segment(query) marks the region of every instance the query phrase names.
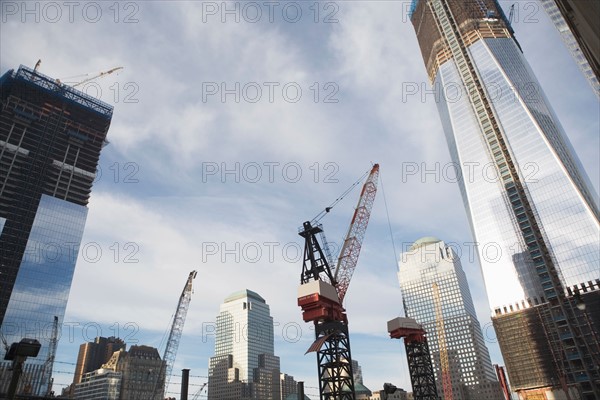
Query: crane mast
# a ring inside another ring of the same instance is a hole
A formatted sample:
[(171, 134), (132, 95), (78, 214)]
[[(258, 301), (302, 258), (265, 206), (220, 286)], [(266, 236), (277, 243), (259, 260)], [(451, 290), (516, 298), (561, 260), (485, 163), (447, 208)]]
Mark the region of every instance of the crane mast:
[(317, 238), (317, 234), (324, 238), (322, 225), (312, 225), (317, 219), (305, 222), (299, 234), (305, 239), (303, 266), (300, 287), (298, 291), (298, 304), (302, 309), (304, 322), (314, 322), (315, 330), (315, 340), (306, 353), (316, 351), (319, 377), (320, 400), (355, 400), (355, 395), (347, 316), (342, 304), (357, 263), (377, 189), (377, 180), (379, 173), (379, 165), (375, 163), (364, 185), (339, 257), (335, 272), (331, 271), (328, 259), (329, 255), (326, 246), (324, 251)]
[(452, 386), (450, 372), (448, 354), (446, 343), (445, 330), (439, 290), (438, 284), (434, 282), (432, 286), (434, 299), (436, 322), (436, 327), (440, 352), (440, 361), (444, 398), (446, 400), (453, 400)]
[[(164, 396), (168, 388), (169, 383), (180, 340), (193, 291), (192, 283), (198, 273), (194, 269), (189, 275), (180, 297), (167, 342), (164, 353), (163, 358), (164, 363), (158, 376), (154, 392), (154, 398), (159, 395)], [(165, 372), (165, 386), (161, 392), (160, 383), (163, 367)]]
[(404, 341), (409, 369), (414, 400), (438, 400), (437, 391), (431, 358), (425, 331), (421, 325), (411, 318), (399, 317), (387, 322), (388, 330), (391, 338), (396, 339), (404, 338)]

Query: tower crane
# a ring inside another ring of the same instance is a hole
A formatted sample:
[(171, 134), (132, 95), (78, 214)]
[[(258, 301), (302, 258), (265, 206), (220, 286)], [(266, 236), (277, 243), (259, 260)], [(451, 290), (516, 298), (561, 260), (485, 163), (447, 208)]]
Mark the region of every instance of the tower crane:
[(514, 18), (515, 12), (515, 4), (512, 4), (510, 8), (508, 20), (511, 26)]
[[(303, 266), (301, 277), (301, 284), (298, 290), (298, 304), (302, 309), (304, 322), (314, 322), (316, 339), (306, 353), (316, 351), (317, 357), (320, 396), (321, 400), (355, 400), (355, 395), (347, 317), (343, 302), (357, 263), (376, 193), (379, 173), (379, 164), (374, 164), (364, 184), (335, 268), (331, 270), (327, 254), (327, 246), (325, 253), (316, 236), (323, 233), (322, 225), (318, 224), (319, 219), (331, 210), (332, 206), (328, 207), (313, 220), (304, 222), (299, 234), (305, 239)], [(333, 203), (335, 204), (352, 189), (352, 187)]]
[[(124, 69), (124, 67), (115, 67), (106, 71), (102, 71), (98, 73), (79, 75), (67, 78), (63, 78), (62, 80), (71, 79), (81, 77), (88, 77), (80, 81), (69, 85), (74, 88), (82, 85), (98, 78), (104, 77), (120, 70)], [(37, 69), (41, 63), (41, 60), (39, 60), (35, 68)], [(56, 79), (58, 83), (63, 83), (60, 79)]]
[(80, 82), (73, 84), (72, 87), (76, 87), (84, 84), (90, 81), (113, 73), (119, 70), (123, 69), (123, 67), (116, 67), (105, 71), (101, 72), (90, 77)]
[(396, 339), (404, 338), (404, 342), (406, 351), (410, 377), (413, 390), (413, 396), (415, 400), (438, 400), (437, 391), (431, 358), (425, 331), (421, 325), (411, 318), (399, 317), (387, 322), (388, 330), (391, 338)]
[[(178, 305), (173, 320), (163, 357), (163, 363), (158, 375), (154, 390), (154, 400), (160, 395), (162, 399), (168, 388), (169, 383), (180, 340), (182, 333), (191, 298), (193, 292), (192, 283), (197, 274), (196, 270), (190, 272), (185, 285), (179, 299)], [(165, 371), (165, 383), (162, 389), (160, 384), (162, 372)]]
[(444, 398), (446, 400), (453, 400), (452, 384), (451, 381), (448, 354), (446, 343), (445, 329), (441, 303), (440, 297), (439, 288), (435, 281), (432, 285), (434, 302), (437, 334), (440, 352), (440, 361)]

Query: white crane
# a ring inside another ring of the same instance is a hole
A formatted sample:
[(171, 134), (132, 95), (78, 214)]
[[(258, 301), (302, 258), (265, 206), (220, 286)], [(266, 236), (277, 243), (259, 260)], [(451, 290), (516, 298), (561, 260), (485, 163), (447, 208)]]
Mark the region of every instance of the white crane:
[[(198, 273), (194, 269), (189, 275), (180, 297), (165, 349), (163, 357), (163, 365), (157, 379), (154, 391), (154, 399), (159, 395), (163, 395), (167, 391), (173, 367), (177, 352), (192, 294), (192, 283)], [(160, 383), (163, 367), (165, 371), (165, 382), (164, 387), (161, 391)]]

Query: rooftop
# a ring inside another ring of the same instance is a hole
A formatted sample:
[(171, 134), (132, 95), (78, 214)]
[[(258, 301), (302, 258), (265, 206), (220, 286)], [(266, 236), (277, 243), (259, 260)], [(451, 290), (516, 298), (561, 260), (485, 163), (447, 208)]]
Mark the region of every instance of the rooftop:
[(240, 299), (246, 298), (250, 298), (256, 301), (263, 302), (261, 303), (266, 303), (266, 301), (260, 295), (255, 292), (248, 289), (244, 289), (233, 293), (227, 297), (224, 301), (225, 303), (234, 301)]
[(0, 77), (0, 82), (3, 83), (10, 78), (30, 85), (35, 85), (40, 89), (54, 96), (59, 97), (100, 114), (110, 119), (114, 110), (112, 106), (85, 93), (70, 86), (61, 83), (57, 80), (29, 68), (25, 66), (21, 65), (17, 71), (10, 70)]
[(431, 236), (427, 236), (421, 238), (414, 242), (410, 249), (412, 251), (416, 250), (418, 248), (425, 245), (430, 244), (441, 242), (441, 240), (435, 237)]

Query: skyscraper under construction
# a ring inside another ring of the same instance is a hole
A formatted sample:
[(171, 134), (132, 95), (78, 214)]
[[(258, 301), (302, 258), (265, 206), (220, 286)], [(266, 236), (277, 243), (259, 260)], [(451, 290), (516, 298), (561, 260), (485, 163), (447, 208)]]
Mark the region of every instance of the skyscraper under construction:
[[(113, 110), (111, 106), (29, 68), (21, 66), (17, 71), (10, 70), (0, 78), (0, 329), (4, 338), (9, 344), (25, 337), (39, 340), (42, 346), (38, 356), (27, 360), (19, 393), (45, 394), (48, 390), (52, 366), (53, 330), (62, 324), (87, 214), (87, 206), (99, 158), (111, 120)], [(10, 377), (10, 363), (0, 360), (0, 394), (6, 391)]]
[(451, 156), (462, 171), (459, 185), (473, 234), (478, 245), (478, 253), (490, 304), (494, 310), (493, 320), (513, 387), (523, 395), (560, 391), (567, 396), (589, 399), (600, 398), (597, 328), (598, 310), (588, 306), (600, 296), (600, 275), (599, 210), (596, 196), (557, 118), (547, 101), (535, 76), (526, 61), (509, 23), (496, 0), (412, 0), (411, 17), (430, 81), (439, 95), (437, 104)]

